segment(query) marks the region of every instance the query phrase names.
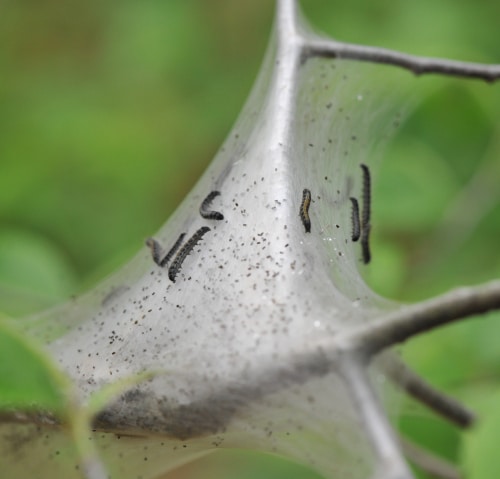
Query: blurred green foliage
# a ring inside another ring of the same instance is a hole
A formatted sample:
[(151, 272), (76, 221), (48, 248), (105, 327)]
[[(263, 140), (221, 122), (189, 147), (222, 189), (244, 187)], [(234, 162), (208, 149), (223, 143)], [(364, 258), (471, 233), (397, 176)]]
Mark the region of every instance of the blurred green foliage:
[[(15, 316), (39, 310), (87, 288), (128, 260), (167, 218), (195, 182), (227, 135), (255, 79), (268, 39), (275, 3), (263, 0), (151, 0), (139, 1), (5, 0), (0, 8), (0, 309)], [(427, 91), (386, 152), (381, 169), (375, 174), (373, 260), (367, 279), (382, 294), (401, 300), (415, 300), (442, 292), (456, 285), (482, 282), (500, 275), (500, 259), (496, 253), (500, 228), (498, 185), (500, 181), (500, 87), (479, 82), (426, 77), (414, 80)], [(407, 0), (349, 1), (308, 0), (303, 6), (306, 16), (320, 29), (341, 40), (383, 46), (413, 53), (500, 64), (498, 29), (500, 2), (457, 0), (411, 2)], [(483, 397), (497, 387), (500, 367), (498, 314), (483, 320), (461, 324), (414, 341), (404, 351), (410, 362), (433, 382), (480, 411), (493, 413), (492, 424), (498, 424), (498, 414)], [(404, 432), (455, 461), (460, 461), (461, 441), (456, 431), (412, 405), (400, 420)], [(286, 467), (280, 461), (237, 455), (238, 473), (223, 455), (228, 477), (313, 477), (312, 473)], [(486, 446), (499, 439), (498, 428), (484, 424), (467, 438), (465, 456), (470, 479), (488, 478), (484, 463), (495, 454)], [(224, 473), (214, 458), (179, 470), (176, 477), (220, 477)]]
[[(19, 407), (26, 411), (49, 410), (64, 414), (67, 408), (69, 383), (50, 361), (45, 359), (34, 341), (30, 341), (21, 333), (6, 323), (4, 318), (0, 318), (0, 392), (0, 408), (5, 409)], [(18, 374), (12, 374), (12, 363), (14, 359)]]

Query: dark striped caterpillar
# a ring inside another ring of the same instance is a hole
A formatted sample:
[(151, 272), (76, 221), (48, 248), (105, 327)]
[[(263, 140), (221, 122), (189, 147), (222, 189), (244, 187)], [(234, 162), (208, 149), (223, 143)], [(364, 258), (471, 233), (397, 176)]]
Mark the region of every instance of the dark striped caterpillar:
[(370, 224), (371, 208), (371, 183), (370, 172), (368, 166), (362, 163), (360, 166), (362, 168), (363, 176), (363, 183), (362, 198), (363, 202), (361, 220), (362, 228)]
[(370, 262), (371, 258), (369, 243), (369, 238), (371, 227), (370, 221), (371, 211), (371, 183), (370, 172), (368, 166), (364, 164), (360, 164), (363, 174), (363, 183), (362, 198), (363, 202), (361, 218), (361, 242), (363, 261), (366, 265)]
[(299, 215), (301, 219), (307, 233), (310, 233), (311, 229), (311, 223), (309, 215), (309, 209), (311, 201), (311, 193), (309, 189), (304, 189), (303, 192), (302, 202), (300, 208)]
[(353, 242), (359, 241), (360, 235), (360, 226), (359, 207), (357, 199), (353, 197), (349, 197), (352, 204), (351, 218), (352, 222), (352, 236), (351, 238)]
[(211, 191), (208, 195), (203, 201), (200, 206), (199, 211), (201, 216), (206, 219), (217, 220), (223, 220), (224, 218), (223, 214), (217, 211), (209, 210), (210, 205), (214, 198), (220, 195), (220, 191)]
[(363, 227), (361, 235), (361, 244), (363, 260), (364, 264), (368, 264), (369, 263), (371, 259), (371, 255), (369, 243), (369, 237), (371, 226), (372, 225), (368, 224)]
[(148, 238), (145, 243), (149, 247), (151, 251), (153, 260), (158, 266), (162, 267), (166, 265), (170, 260), (179, 248), (186, 234), (187, 233), (182, 233), (172, 247), (162, 259), (162, 250), (161, 246), (158, 241), (153, 238)]
[(190, 253), (196, 245), (202, 238), (211, 228), (204, 226), (197, 230), (194, 234), (184, 245), (179, 251), (173, 261), (169, 268), (168, 272), (168, 276), (171, 281), (175, 283), (175, 279), (177, 275), (180, 270), (185, 259)]

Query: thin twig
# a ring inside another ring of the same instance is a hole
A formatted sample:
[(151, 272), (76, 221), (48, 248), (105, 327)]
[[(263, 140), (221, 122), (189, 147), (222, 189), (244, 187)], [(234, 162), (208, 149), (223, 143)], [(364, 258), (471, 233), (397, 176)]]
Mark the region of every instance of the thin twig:
[(357, 350), (371, 356), (386, 348), (402, 342), (416, 335), (466, 317), (485, 313), (495, 309), (500, 309), (500, 281), (496, 280), (479, 286), (458, 288), (438, 297), (412, 305), (402, 306), (399, 310), (378, 318), (376, 322), (365, 324), (347, 334), (351, 344), (350, 348)]
[(401, 67), (410, 71), (417, 75), (428, 74), (437, 74), (449, 76), (480, 79), (490, 82), (494, 82), (500, 78), (500, 64), (484, 64), (418, 56), (378, 47), (374, 47), (340, 42), (327, 39), (307, 39), (304, 45), (303, 59), (315, 57), (337, 58), (385, 64)]
[(379, 469), (374, 477), (383, 477), (387, 479), (412, 479), (413, 477), (408, 467), (401, 456), (397, 439), (373, 389), (366, 373), (364, 363), (352, 355), (346, 355), (341, 358), (338, 365), (353, 402), (354, 406), (360, 415), (361, 423), (365, 429), (378, 459), (378, 465)]
[(435, 455), (426, 449), (419, 446), (406, 438), (400, 437), (400, 443), (407, 458), (422, 470), (440, 479), (461, 479), (460, 471), (451, 463), (442, 458)]
[(392, 355), (388, 360), (381, 363), (382, 370), (393, 383), (400, 387), (415, 399), (424, 404), (436, 413), (445, 419), (462, 428), (470, 427), (475, 422), (475, 414), (455, 399), (437, 390), (409, 367), (402, 361)]

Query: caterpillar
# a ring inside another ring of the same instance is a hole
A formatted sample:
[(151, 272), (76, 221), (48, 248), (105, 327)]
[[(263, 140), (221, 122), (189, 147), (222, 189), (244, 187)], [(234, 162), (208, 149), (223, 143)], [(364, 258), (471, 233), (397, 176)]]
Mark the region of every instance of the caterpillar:
[(304, 189), (303, 192), (302, 202), (300, 208), (299, 215), (301, 219), (307, 233), (310, 233), (311, 229), (311, 223), (309, 215), (309, 209), (311, 201), (311, 193), (309, 189)]
[(363, 176), (363, 183), (362, 198), (363, 202), (361, 218), (361, 222), (362, 228), (370, 224), (371, 208), (371, 183), (370, 172), (368, 166), (362, 163), (360, 166), (362, 168)]
[(363, 204), (361, 218), (361, 244), (363, 260), (364, 264), (368, 264), (371, 259), (371, 255), (369, 243), (369, 238), (371, 227), (370, 221), (371, 211), (371, 183), (370, 172), (368, 166), (364, 164), (360, 164), (363, 174), (363, 185), (362, 194)]
[(162, 249), (159, 243), (153, 238), (148, 238), (146, 241), (146, 245), (151, 249), (152, 257), (154, 261), (158, 266), (163, 267), (167, 264), (179, 248), (186, 234), (187, 233), (181, 233), (177, 240), (165, 256), (161, 259), (162, 253)]
[(220, 195), (220, 191), (211, 191), (208, 195), (203, 201), (200, 206), (199, 211), (201, 216), (206, 219), (219, 220), (223, 220), (224, 218), (223, 214), (217, 211), (209, 210), (210, 205), (212, 201), (215, 197)]
[(160, 265), (160, 259), (162, 252), (160, 244), (153, 238), (147, 238), (145, 242), (146, 246), (151, 250), (152, 257), (154, 262), (158, 265)]
[(369, 243), (369, 237), (371, 226), (370, 224), (363, 226), (361, 236), (361, 244), (363, 260), (364, 264), (368, 264), (369, 263), (371, 259), (371, 255)]
[(185, 259), (190, 253), (196, 245), (202, 238), (211, 228), (204, 226), (197, 230), (194, 234), (184, 245), (179, 251), (176, 256), (169, 268), (168, 272), (168, 276), (171, 281), (175, 283), (175, 279), (177, 275), (180, 270)]
[(352, 222), (352, 236), (351, 238), (353, 242), (359, 241), (360, 235), (360, 226), (359, 207), (357, 199), (353, 197), (349, 197), (352, 204), (351, 218)]

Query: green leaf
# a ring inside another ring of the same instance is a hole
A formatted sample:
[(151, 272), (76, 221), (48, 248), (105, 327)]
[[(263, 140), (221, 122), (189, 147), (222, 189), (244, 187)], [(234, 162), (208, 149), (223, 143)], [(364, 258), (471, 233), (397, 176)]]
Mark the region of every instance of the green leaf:
[(489, 400), (479, 412), (478, 410), (478, 415), (481, 419), (477, 426), (466, 436), (463, 449), (463, 462), (465, 467), (466, 475), (469, 479), (497, 479), (500, 469), (500, 456), (498, 453), (498, 432), (500, 429), (500, 410), (498, 406), (500, 399), (500, 388), (491, 393)]
[(0, 235), (0, 310), (15, 316), (33, 312), (51, 306), (76, 290), (76, 280), (75, 275), (66, 255), (51, 241), (46, 237), (35, 232), (18, 228), (3, 228)]
[(0, 409), (13, 408), (27, 410), (35, 410), (46, 409), (60, 413), (65, 410), (67, 383), (65, 378), (51, 362), (44, 351), (36, 345), (34, 341), (23, 335), (5, 321), (0, 321)]

